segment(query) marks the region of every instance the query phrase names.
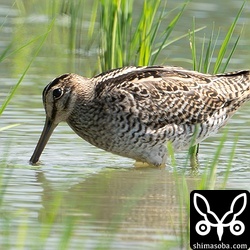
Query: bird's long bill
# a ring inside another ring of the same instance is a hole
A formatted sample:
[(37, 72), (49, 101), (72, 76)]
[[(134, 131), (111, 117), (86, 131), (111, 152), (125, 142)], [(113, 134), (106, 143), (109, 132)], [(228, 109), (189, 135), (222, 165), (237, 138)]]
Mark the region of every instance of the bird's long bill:
[(38, 161), (51, 135), (55, 128), (56, 128), (57, 124), (54, 124), (50, 119), (46, 117), (46, 119), (42, 133), (35, 149), (33, 154), (30, 159), (30, 163), (32, 164), (36, 164)]

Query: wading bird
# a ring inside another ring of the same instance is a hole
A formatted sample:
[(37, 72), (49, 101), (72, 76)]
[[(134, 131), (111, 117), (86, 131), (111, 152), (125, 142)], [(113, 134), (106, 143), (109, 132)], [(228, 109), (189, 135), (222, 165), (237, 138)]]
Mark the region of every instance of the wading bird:
[(238, 109), (242, 104), (250, 99), (250, 71), (246, 70), (222, 74), (212, 75), (186, 70), (180, 67), (158, 66), (147, 66), (143, 67), (125, 67), (102, 73), (92, 78), (88, 78), (70, 73), (59, 76), (46, 86), (43, 92), (43, 102), (46, 113), (46, 119), (43, 131), (30, 161), (31, 165), (37, 163), (46, 144), (53, 131), (60, 122), (66, 122), (81, 137), (88, 142), (109, 152), (134, 159), (138, 162), (142, 162), (155, 166), (160, 166), (166, 163), (167, 152), (166, 143), (171, 142), (174, 150), (181, 150), (199, 143), (219, 130)]

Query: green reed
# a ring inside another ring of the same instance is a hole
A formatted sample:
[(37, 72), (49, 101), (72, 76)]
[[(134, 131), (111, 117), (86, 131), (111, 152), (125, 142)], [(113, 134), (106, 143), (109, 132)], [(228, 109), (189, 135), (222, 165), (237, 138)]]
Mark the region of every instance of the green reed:
[[(8, 46), (4, 51), (2, 54), (0, 62), (4, 60), (7, 56), (10, 56), (16, 53), (17, 53), (24, 48), (25, 48), (28, 46), (29, 46), (38, 40), (41, 43), (39, 43), (35, 52), (33, 55), (33, 56), (26, 67), (18, 81), (10, 91), (9, 95), (6, 98), (0, 108), (0, 116), (6, 108), (9, 103), (14, 96), (19, 86), (23, 80), (29, 69), (39, 53), (50, 31), (51, 27), (53, 24), (52, 22), (49, 26), (48, 31), (44, 34), (40, 36), (33, 39), (27, 43), (20, 47), (14, 50), (10, 51), (11, 46)], [(9, 125), (12, 126), (14, 125)]]
[[(234, 32), (237, 24), (244, 7), (245, 3), (243, 3), (235, 18), (233, 22), (229, 28), (225, 36), (221, 45), (219, 45), (218, 40), (221, 32), (219, 28), (217, 34), (215, 34), (215, 23), (213, 26), (210, 37), (207, 40), (205, 33), (201, 43), (201, 48), (199, 53), (197, 52), (197, 48), (196, 33), (193, 31), (196, 29), (195, 18), (193, 21), (193, 29), (190, 35), (190, 46), (192, 55), (193, 63), (193, 69), (203, 73), (207, 73), (209, 72), (214, 74), (226, 72), (225, 71), (234, 53), (240, 39), (242, 30), (235, 39)], [(212, 63), (212, 61), (214, 58), (216, 62)], [(234, 39), (234, 41), (231, 40)]]
[[(0, 107), (0, 120), (2, 114), (8, 105), (14, 97), (17, 90), (37, 56), (46, 40), (51, 28), (53, 24), (52, 22), (48, 27), (47, 32), (34, 38), (20, 46), (15, 49), (13, 45), (14, 41), (7, 46), (4, 50), (0, 56), (0, 63), (11, 56), (19, 53), (24, 49), (34, 44), (38, 44), (34, 53), (24, 70), (16, 84), (10, 89), (9, 93), (3, 102)], [(6, 249), (11, 249), (12, 245), (9, 238), (8, 238), (11, 234), (12, 229), (11, 223), (11, 219), (14, 219), (19, 216), (23, 216), (22, 211), (18, 214), (11, 214), (2, 207), (4, 199), (6, 189), (7, 189), (12, 172), (11, 168), (7, 167), (7, 161), (0, 161), (0, 214), (3, 219), (1, 223), (3, 227), (4, 234), (6, 235), (5, 240), (1, 243), (5, 243)], [(16, 240), (18, 247), (18, 249), (22, 249), (25, 244), (27, 238), (28, 230), (28, 226), (25, 222), (20, 225), (19, 226)], [(5, 130), (12, 128), (21, 124), (11, 124), (4, 127), (0, 127), (0, 133), (4, 133)], [(5, 145), (6, 149), (6, 152), (0, 152), (4, 154), (3, 160), (8, 158), (8, 149), (9, 145)], [(8, 171), (4, 170), (8, 169)]]
[[(234, 31), (244, 7), (244, 2), (228, 30), (221, 45), (218, 44), (218, 39), (220, 36), (220, 29), (215, 36), (215, 23), (213, 26), (210, 37), (208, 39), (204, 36), (200, 46), (200, 53), (197, 49), (197, 42), (196, 33), (193, 32), (196, 28), (195, 19), (193, 23), (193, 31), (190, 33), (190, 45), (193, 62), (193, 69), (202, 72), (207, 73), (210, 71), (215, 74), (219, 72), (219, 70), (223, 73), (226, 69), (234, 53), (240, 39), (241, 33), (235, 38)], [(226, 186), (227, 180), (229, 176), (237, 143), (237, 137), (234, 142), (229, 156), (226, 170), (222, 180), (220, 182), (220, 186), (216, 185), (216, 172), (220, 156), (227, 138), (227, 130), (225, 130), (217, 147), (213, 159), (207, 165), (205, 171), (200, 176), (196, 185), (196, 189), (224, 189)], [(182, 247), (189, 248), (188, 244), (189, 238), (189, 213), (190, 201), (189, 199), (190, 191), (187, 187), (186, 183), (186, 179), (182, 177), (176, 172), (176, 175), (177, 185), (179, 189), (179, 200), (180, 208), (179, 206), (181, 225), (186, 223), (186, 229), (181, 228), (181, 232), (180, 244)], [(196, 159), (196, 156), (199, 145), (194, 145), (189, 150), (189, 156), (186, 158)], [(191, 173), (196, 175), (196, 169), (194, 168)], [(186, 216), (182, 217), (183, 209)], [(194, 167), (199, 167), (199, 163)], [(176, 165), (174, 165), (176, 171), (177, 171)], [(213, 63), (213, 58), (215, 62)]]
[[(228, 31), (223, 39), (223, 42), (220, 46), (218, 43), (218, 39), (220, 36), (220, 29), (215, 36), (215, 28), (213, 24), (213, 26), (210, 37), (207, 39), (205, 35), (204, 36), (201, 45), (200, 53), (197, 53), (197, 48), (196, 33), (194, 32), (196, 28), (195, 19), (193, 21), (193, 29), (190, 35), (190, 45), (193, 62), (193, 69), (203, 73), (207, 73), (212, 69), (209, 69), (213, 66), (212, 72), (210, 73), (216, 74), (220, 70), (222, 74), (226, 69), (234, 53), (240, 39), (242, 31), (242, 29), (240, 33), (235, 39), (233, 35), (237, 24), (244, 7), (245, 3), (244, 1), (236, 16), (234, 20), (228, 30)], [(191, 147), (189, 151), (191, 159), (195, 159), (197, 154), (199, 145), (196, 145)], [(212, 66), (212, 60), (215, 59), (215, 61)], [(233, 37), (235, 41), (231, 42)]]
[[(133, 10), (134, 0), (121, 0), (117, 1), (109, 0), (102, 0), (100, 7), (100, 70), (103, 71), (118, 67), (129, 65), (145, 65), (154, 64), (162, 49), (172, 42), (169, 38), (183, 13), (188, 2), (185, 2), (180, 6), (173, 18), (168, 17), (173, 11), (167, 11), (167, 6), (158, 0), (149, 0), (143, 1), (141, 12), (137, 17)], [(180, 38), (175, 38), (175, 40), (182, 39)]]

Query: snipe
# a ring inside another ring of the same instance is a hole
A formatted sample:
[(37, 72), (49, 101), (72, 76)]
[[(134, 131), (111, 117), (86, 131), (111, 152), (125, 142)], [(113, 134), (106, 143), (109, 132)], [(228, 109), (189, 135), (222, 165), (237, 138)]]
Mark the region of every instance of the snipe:
[(212, 75), (187, 70), (178, 67), (156, 66), (148, 67), (126, 67), (112, 70), (89, 79), (75, 74), (64, 74), (55, 79), (44, 88), (43, 95), (43, 101), (46, 113), (46, 119), (43, 131), (30, 161), (32, 164), (37, 163), (42, 152), (50, 136), (55, 128), (60, 122), (65, 121), (80, 137), (92, 144), (107, 151), (153, 165), (158, 166), (165, 164), (167, 152), (166, 143), (171, 141), (175, 150), (188, 148), (191, 142), (198, 143), (218, 131), (244, 102), (250, 100), (250, 71), (246, 70), (224, 74)]

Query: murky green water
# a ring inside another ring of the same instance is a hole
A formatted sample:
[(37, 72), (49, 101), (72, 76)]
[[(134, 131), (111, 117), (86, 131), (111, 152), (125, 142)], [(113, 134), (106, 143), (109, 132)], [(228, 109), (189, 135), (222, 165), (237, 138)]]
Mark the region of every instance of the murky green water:
[[(0, 210), (0, 249), (18, 249), (16, 242), (26, 242), (27, 249), (35, 249), (36, 241), (42, 234), (42, 227), (51, 227), (50, 235), (44, 243), (44, 249), (55, 249), (62, 241), (64, 233), (73, 224), (69, 249), (92, 249), (98, 246), (104, 249), (110, 246), (114, 249), (152, 249), (156, 247), (165, 247), (180, 236), (181, 224), (185, 232), (186, 221), (180, 217), (181, 211), (179, 197), (184, 192), (178, 184), (178, 180), (182, 183), (182, 177), (177, 178), (172, 167), (168, 166), (164, 169), (134, 169), (132, 160), (109, 154), (88, 144), (74, 134), (65, 123), (58, 126), (51, 138), (41, 158), (43, 164), (38, 167), (29, 166), (28, 161), (40, 135), (44, 121), (44, 112), (41, 99), (41, 93), (44, 86), (56, 76), (69, 71), (73, 71), (82, 75), (91, 76), (92, 68), (96, 67), (97, 55), (96, 50), (93, 46), (88, 53), (80, 53), (76, 58), (68, 59), (63, 38), (59, 34), (57, 44), (47, 42), (23, 81), (17, 93), (1, 117), (0, 128), (13, 124), (19, 124), (15, 127), (0, 132), (0, 166), (4, 167), (0, 171), (5, 189)], [(250, 123), (249, 104), (246, 104), (233, 118), (228, 125), (228, 135), (218, 163), (215, 185), (219, 186), (225, 173), (235, 138), (238, 138), (236, 151), (226, 188), (249, 189), (250, 177), (250, 136), (249, 129)], [(231, 23), (242, 1), (209, 1), (208, 3), (198, 0), (192, 2), (185, 12), (176, 30), (177, 35), (192, 29), (192, 17), (196, 17), (197, 26), (208, 25), (206, 32), (209, 36), (213, 21), (224, 33)], [(22, 44), (32, 38), (32, 31), (36, 34), (36, 29), (46, 22), (46, 17), (41, 14), (38, 7), (36, 13), (21, 13), (12, 6), (11, 1), (0, 1), (0, 52), (4, 50), (14, 36)], [(15, 85), (28, 63), (33, 51), (24, 50), (1, 62), (0, 73), (0, 105), (8, 93), (10, 88)], [(243, 22), (245, 26), (239, 46), (228, 69), (235, 70), (250, 67), (249, 49), (250, 43), (249, 29), (250, 25), (250, 5), (246, 4), (244, 12), (237, 28), (236, 35), (240, 32)], [(170, 64), (192, 68), (187, 59), (191, 58), (188, 38), (175, 43), (163, 51), (158, 63)], [(200, 148), (200, 173), (202, 173), (213, 159), (222, 133), (205, 141)], [(199, 177), (190, 174), (190, 169), (186, 164), (186, 151), (177, 155), (178, 172), (182, 172), (189, 191), (195, 188)], [(62, 26), (67, 16), (62, 16), (57, 24)], [(170, 9), (174, 8), (178, 1), (169, 1)], [(30, 26), (30, 34), (26, 29)], [(172, 248), (179, 249), (178, 245)]]

